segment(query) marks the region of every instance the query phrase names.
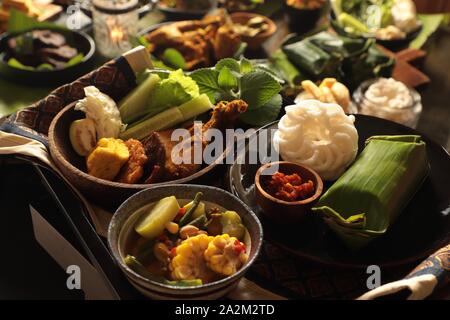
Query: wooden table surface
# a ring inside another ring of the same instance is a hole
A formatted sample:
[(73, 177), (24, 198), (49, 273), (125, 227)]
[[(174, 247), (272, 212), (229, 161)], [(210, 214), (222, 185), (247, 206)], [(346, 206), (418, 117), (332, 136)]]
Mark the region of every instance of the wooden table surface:
[(422, 97), (423, 111), (417, 129), (427, 135), (432, 139), (450, 151), (450, 56), (450, 33), (443, 30), (438, 30), (429, 40), (424, 49), (428, 52), (424, 65), (423, 71), (429, 76), (431, 80), (427, 87), (420, 91)]

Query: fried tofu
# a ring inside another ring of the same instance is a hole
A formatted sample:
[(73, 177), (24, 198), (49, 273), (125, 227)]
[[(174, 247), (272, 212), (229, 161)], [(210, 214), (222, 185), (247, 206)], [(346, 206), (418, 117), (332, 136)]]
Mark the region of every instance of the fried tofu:
[(120, 171), (123, 165), (128, 161), (130, 154), (127, 146), (121, 139), (107, 138), (103, 138), (98, 141), (97, 145), (87, 158), (87, 168), (90, 175), (106, 180), (113, 181)]

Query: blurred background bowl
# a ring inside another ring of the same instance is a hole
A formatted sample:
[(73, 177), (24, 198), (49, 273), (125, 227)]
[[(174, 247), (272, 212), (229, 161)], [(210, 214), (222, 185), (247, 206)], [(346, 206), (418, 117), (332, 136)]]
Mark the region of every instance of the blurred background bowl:
[(328, 3), (324, 3), (321, 7), (308, 9), (306, 8), (302, 9), (298, 9), (288, 5), (284, 0), (284, 11), (288, 18), (288, 24), (291, 31), (299, 34), (303, 34), (308, 32), (315, 28), (319, 20), (324, 16), (325, 16), (328, 9), (329, 8)]
[(362, 34), (360, 35), (352, 33), (346, 31), (344, 27), (339, 24), (333, 11), (330, 11), (329, 20), (330, 20), (330, 24), (333, 29), (337, 34), (351, 38), (375, 38), (377, 43), (388, 49), (392, 51), (398, 51), (404, 49), (419, 35), (422, 30), (422, 24), (418, 28), (411, 32), (406, 34), (406, 38), (402, 39), (384, 40), (376, 39), (373, 35), (369, 34)]
[(7, 79), (18, 83), (37, 86), (44, 85), (55, 85), (68, 83), (89, 72), (93, 66), (94, 54), (96, 49), (94, 40), (88, 35), (82, 32), (65, 29), (59, 29), (45, 28), (44, 30), (50, 30), (54, 32), (62, 34), (66, 39), (68, 44), (76, 49), (84, 55), (82, 61), (74, 65), (54, 70), (26, 70), (13, 67), (8, 64), (6, 51), (8, 47), (8, 40), (21, 34), (14, 34), (4, 33), (0, 38), (0, 75)]
[(258, 17), (264, 20), (264, 22), (268, 25), (268, 29), (254, 36), (240, 35), (242, 40), (247, 43), (249, 49), (254, 50), (260, 49), (262, 44), (273, 35), (277, 31), (277, 27), (274, 21), (269, 18), (259, 14), (247, 12), (235, 12), (229, 15), (234, 23), (243, 24), (247, 22), (251, 19)]
[(160, 1), (154, 7), (165, 14), (167, 20), (171, 21), (192, 20), (197, 20), (203, 18), (208, 12), (212, 10), (217, 9), (218, 5), (217, 0), (209, 0), (210, 5), (208, 8), (197, 10), (188, 10), (170, 7), (165, 5)]

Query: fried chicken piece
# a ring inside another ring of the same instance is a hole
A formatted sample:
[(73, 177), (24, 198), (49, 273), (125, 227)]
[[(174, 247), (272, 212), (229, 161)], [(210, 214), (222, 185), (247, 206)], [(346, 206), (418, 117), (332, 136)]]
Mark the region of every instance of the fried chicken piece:
[(194, 136), (195, 131), (193, 126), (189, 129), (190, 138), (182, 141), (186, 143), (185, 147), (181, 149), (182, 154), (178, 154), (183, 160), (185, 156), (191, 159), (190, 163), (184, 163), (178, 164), (174, 163), (172, 156), (172, 151), (181, 141), (172, 141), (171, 139), (174, 129), (166, 130), (158, 132), (154, 132), (142, 142), (148, 156), (149, 160), (146, 166), (149, 176), (144, 183), (154, 183), (175, 180), (187, 177), (195, 173), (201, 169), (202, 163), (202, 159), (199, 161), (194, 161), (194, 152), (200, 142), (201, 156), (203, 155), (203, 151), (208, 144), (207, 140), (203, 138), (209, 129), (217, 129), (223, 132), (228, 128), (232, 128), (240, 115), (246, 111), (248, 107), (247, 103), (242, 100), (234, 100), (230, 102), (219, 102), (214, 109), (210, 120), (202, 126), (201, 130), (196, 130), (201, 133)]
[(142, 178), (144, 171), (144, 166), (148, 160), (145, 150), (141, 142), (134, 139), (130, 139), (124, 142), (129, 151), (130, 156), (129, 159), (122, 168), (117, 178), (117, 182), (132, 184), (136, 183)]
[(189, 176), (198, 171), (201, 166), (201, 164), (190, 163), (176, 164), (172, 161), (172, 149), (180, 142), (171, 140), (173, 130), (167, 130), (159, 132), (153, 132), (147, 139), (142, 141), (149, 159), (147, 167), (150, 173), (149, 177), (144, 182), (148, 184), (179, 179)]
[(198, 67), (206, 67), (210, 66), (217, 60), (227, 57), (231, 57), (236, 51), (240, 43), (240, 37), (229, 25), (229, 19), (223, 14), (207, 16), (200, 20), (183, 21), (171, 23), (163, 26), (153, 31), (146, 35), (146, 39), (151, 45), (149, 51), (158, 57), (168, 48), (174, 48), (182, 54), (186, 62), (186, 69), (191, 70)]
[(240, 36), (236, 33), (234, 31), (230, 26), (224, 25), (219, 28), (213, 41), (215, 59), (218, 60), (229, 57), (232, 57), (236, 52), (240, 45), (241, 41)]

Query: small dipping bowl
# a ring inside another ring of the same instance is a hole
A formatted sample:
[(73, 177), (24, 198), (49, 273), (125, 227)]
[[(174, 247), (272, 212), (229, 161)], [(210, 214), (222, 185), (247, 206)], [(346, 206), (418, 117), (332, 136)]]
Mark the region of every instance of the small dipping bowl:
[[(286, 161), (268, 163), (260, 167), (256, 173), (255, 178), (255, 185), (256, 201), (263, 211), (266, 216), (275, 222), (281, 224), (286, 224), (303, 222), (307, 218), (311, 208), (322, 193), (323, 189), (323, 182), (319, 175), (313, 170), (305, 166)], [(314, 194), (309, 198), (302, 200), (289, 202), (277, 198), (268, 193), (267, 186), (273, 174), (278, 171), (287, 175), (297, 173), (306, 183), (309, 179), (313, 182), (315, 190)]]
[(411, 98), (411, 103), (403, 108), (394, 108), (370, 99), (366, 97), (366, 92), (370, 87), (373, 84), (380, 79), (376, 78), (367, 80), (361, 84), (353, 94), (353, 99), (357, 107), (357, 113), (381, 118), (395, 122), (412, 128), (416, 128), (422, 112), (422, 103), (420, 94), (415, 89), (408, 87)]
[(265, 17), (265, 16), (254, 13), (246, 12), (235, 12), (229, 15), (234, 23), (242, 24), (246, 23), (253, 18), (259, 17), (268, 25), (268, 29), (264, 31), (253, 36), (244, 35), (240, 35), (242, 41), (246, 42), (250, 50), (256, 50), (260, 49), (264, 42), (270, 38), (276, 31), (277, 27), (274, 21), (269, 18)]

